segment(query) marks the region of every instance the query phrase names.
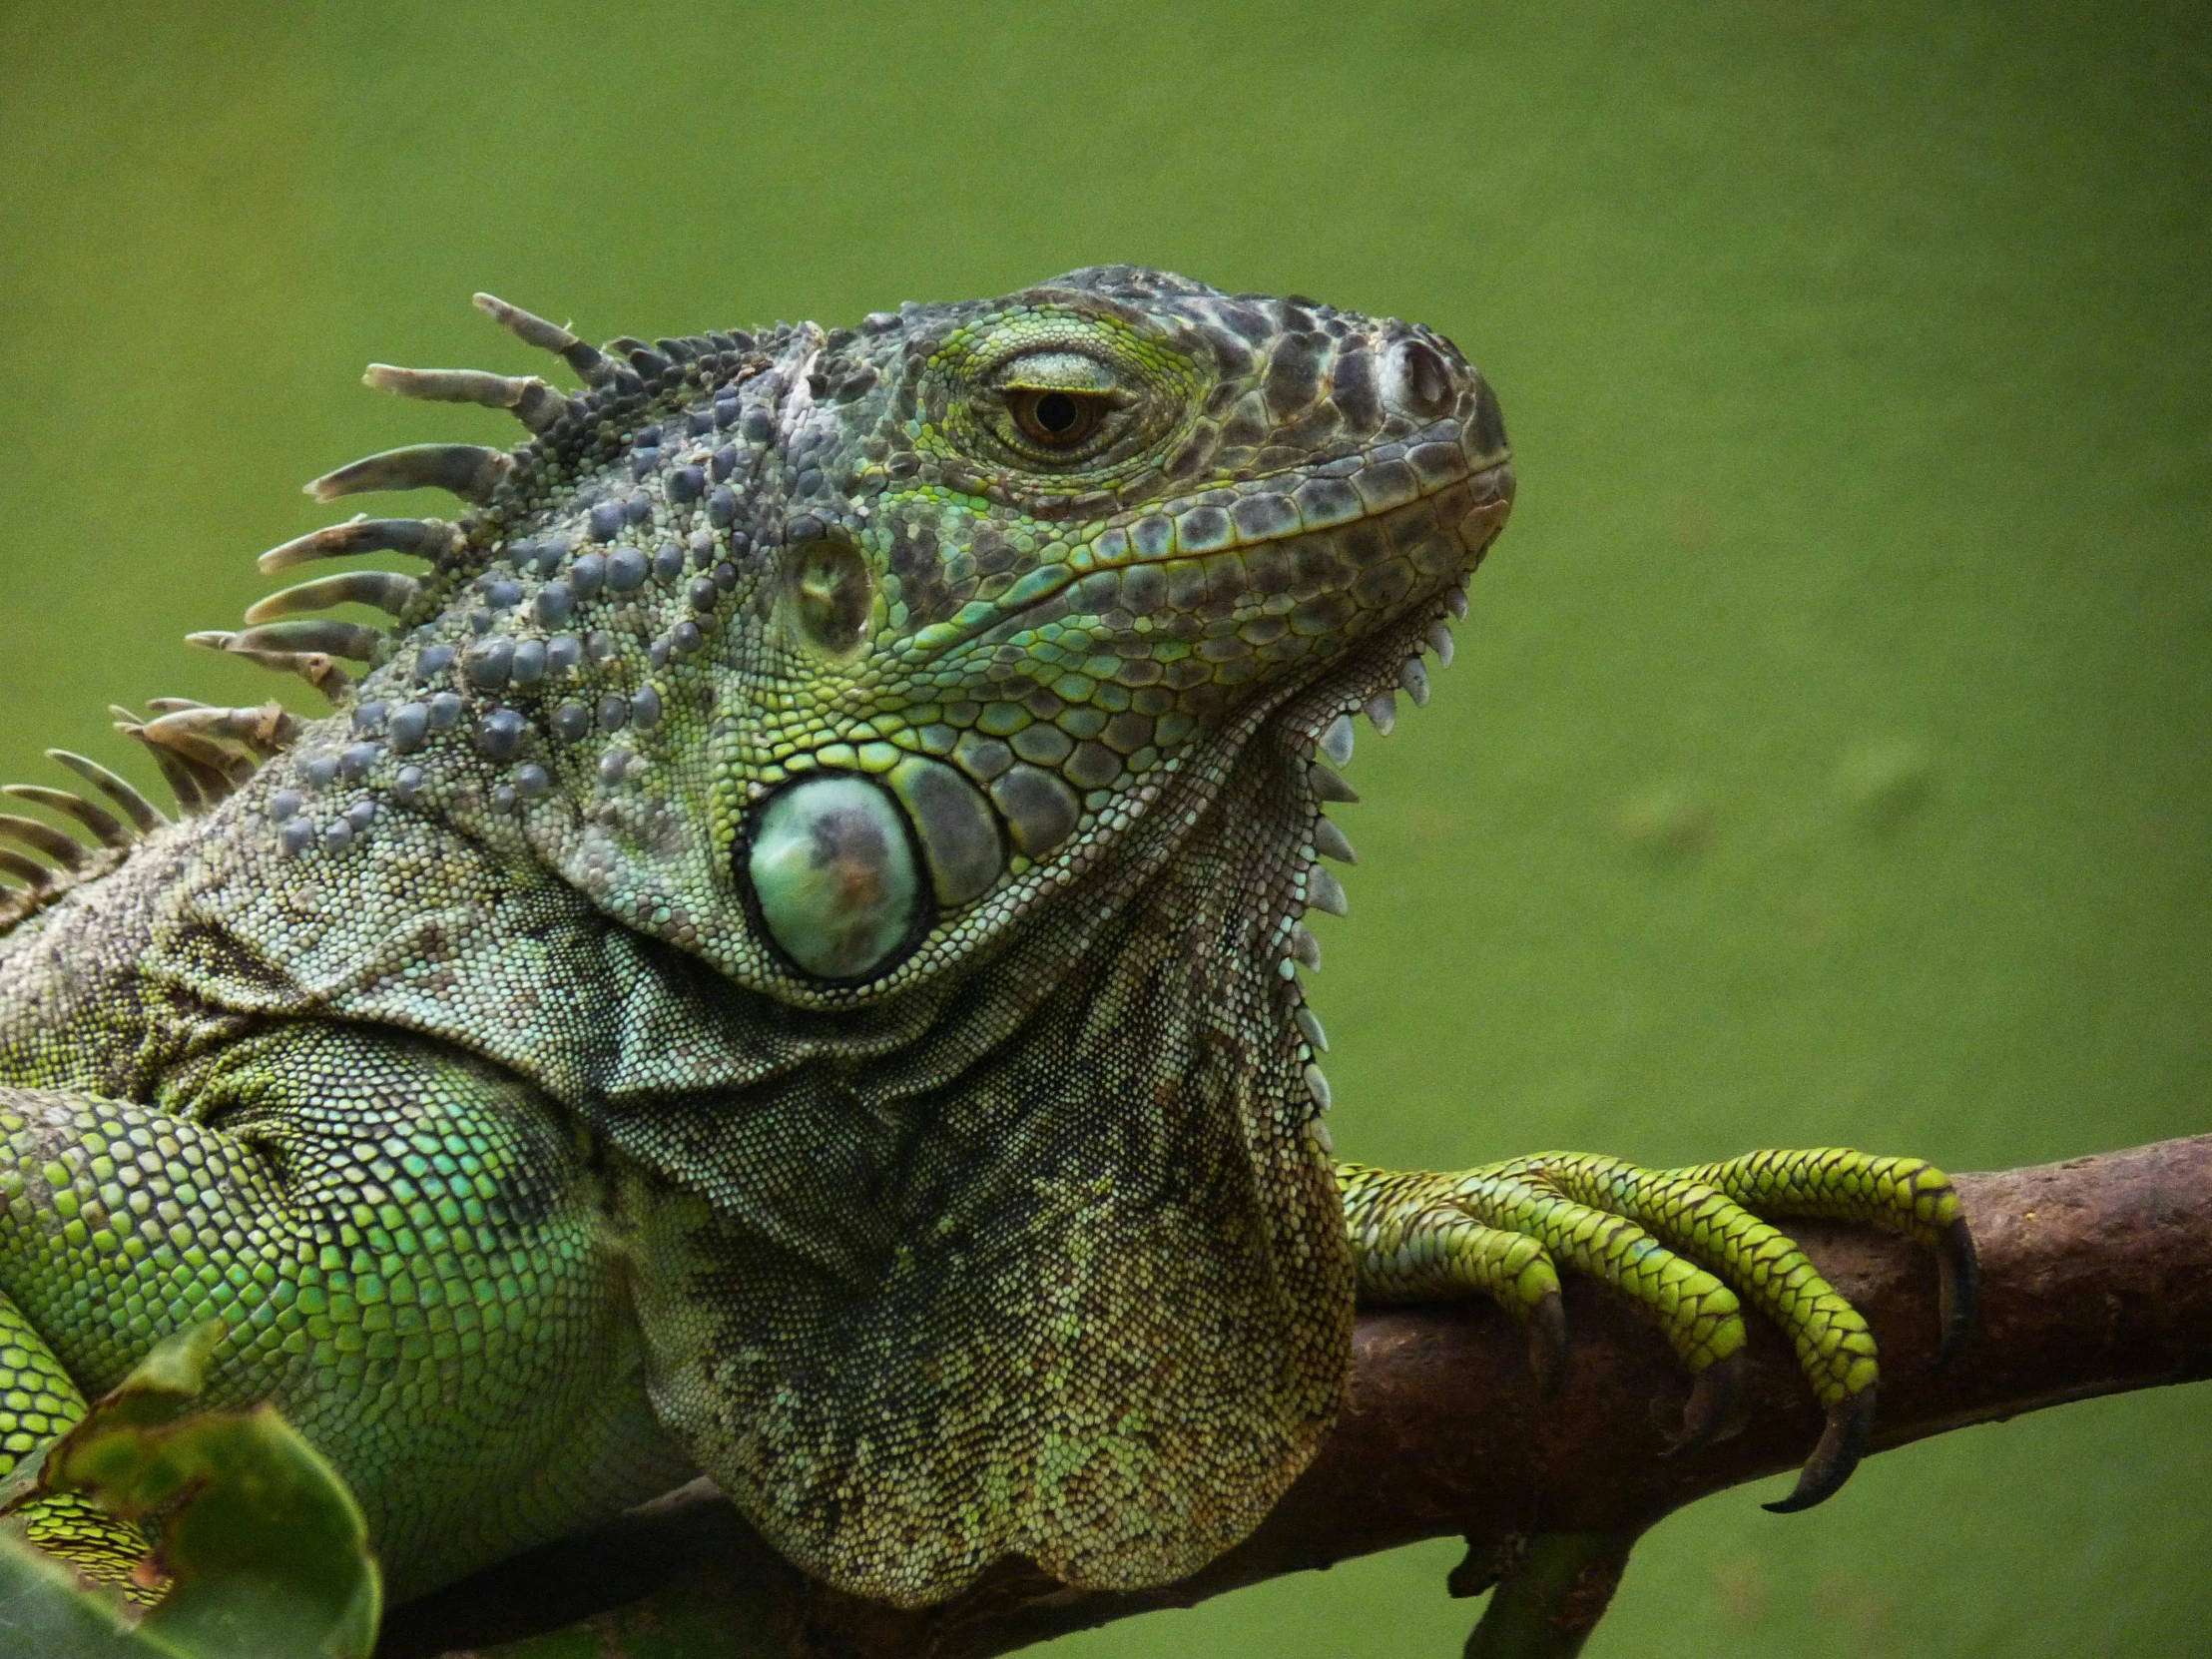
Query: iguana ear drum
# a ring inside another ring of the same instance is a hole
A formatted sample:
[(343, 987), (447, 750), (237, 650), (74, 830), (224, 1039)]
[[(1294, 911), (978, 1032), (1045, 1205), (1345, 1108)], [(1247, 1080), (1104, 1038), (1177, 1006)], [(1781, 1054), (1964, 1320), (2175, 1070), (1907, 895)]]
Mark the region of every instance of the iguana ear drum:
[(848, 772), (818, 774), (781, 791), (762, 808), (745, 857), (761, 920), (778, 946), (804, 971), (826, 979), (862, 979), (888, 969), (919, 936), (935, 906), (956, 907), (976, 898), (996, 881), (1005, 864), (1004, 836), (989, 806), (959, 772), (916, 756), (903, 762), (882, 782)]

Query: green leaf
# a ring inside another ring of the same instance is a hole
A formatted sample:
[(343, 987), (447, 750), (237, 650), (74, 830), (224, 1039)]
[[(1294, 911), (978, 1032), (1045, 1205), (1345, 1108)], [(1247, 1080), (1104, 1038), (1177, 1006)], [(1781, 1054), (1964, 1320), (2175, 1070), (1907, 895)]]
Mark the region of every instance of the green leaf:
[(110, 1598), (78, 1589), (70, 1570), (26, 1544), (10, 1528), (0, 1527), (0, 1651), (58, 1659), (175, 1659), (177, 1651), (145, 1639), (132, 1630), (129, 1619)]
[(84, 1589), (14, 1539), (0, 1556), (2, 1619), (24, 1621), (39, 1639), (15, 1650), (58, 1657), (167, 1654), (177, 1659), (365, 1659), (374, 1645), (382, 1594), (360, 1511), (337, 1473), (267, 1405), (244, 1411), (192, 1411), (219, 1329), (205, 1328), (167, 1341), (47, 1453), (35, 1486), (40, 1493), (77, 1492), (125, 1520), (159, 1522), (160, 1564), (172, 1582), (162, 1601), (132, 1628), (116, 1601)]

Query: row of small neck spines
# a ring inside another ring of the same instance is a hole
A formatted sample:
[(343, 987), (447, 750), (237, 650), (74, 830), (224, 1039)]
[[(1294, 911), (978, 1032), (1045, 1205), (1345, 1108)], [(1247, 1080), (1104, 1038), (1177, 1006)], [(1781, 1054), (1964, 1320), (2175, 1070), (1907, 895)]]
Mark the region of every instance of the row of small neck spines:
[[(91, 838), (89, 843), (53, 825), (14, 814), (0, 816), (0, 931), (51, 903), (70, 887), (112, 869), (145, 838), (174, 822), (126, 780), (83, 755), (52, 748), (45, 754), (91, 786), (90, 795), (31, 785), (7, 785), (0, 793), (51, 813)], [(302, 724), (275, 701), (256, 708), (220, 709), (182, 698), (152, 699), (147, 719), (114, 708), (117, 730), (147, 746), (184, 817), (197, 817), (234, 793), (264, 761), (291, 745)]]
[[(587, 384), (581, 394), (566, 394), (538, 379), (471, 370), (419, 370), (372, 363), (363, 378), (372, 387), (428, 401), (466, 402), (508, 409), (532, 432), (533, 440), (512, 452), (465, 444), (422, 444), (386, 451), (338, 469), (305, 486), (318, 501), (381, 490), (437, 487), (478, 508), (487, 507), (517, 468), (569, 464), (590, 455), (610, 414), (635, 425), (662, 401), (676, 402), (687, 387), (707, 394), (769, 364), (752, 335), (732, 332), (646, 342), (625, 338), (611, 343), (627, 363), (588, 345), (566, 330), (482, 293), (476, 305), (526, 341), (561, 355)], [(339, 708), (354, 700), (354, 681), (337, 659), (372, 665), (400, 641), (398, 624), (416, 607), (426, 584), (416, 577), (384, 571), (348, 571), (307, 581), (273, 594), (248, 611), (244, 630), (194, 633), (191, 642), (304, 678)], [(452, 578), (447, 604), (465, 579), (489, 580), (489, 541), (481, 518), (470, 514), (456, 524), (437, 519), (357, 519), (303, 535), (261, 556), (261, 568), (270, 575), (311, 562), (381, 551), (419, 557)], [(302, 613), (361, 603), (395, 618), (388, 629)], [(282, 811), (290, 798), (276, 804), (281, 845), (296, 854), (314, 837), (304, 822)], [(374, 805), (360, 804), (325, 827), (322, 838), (348, 842)], [(353, 707), (356, 738), (368, 737), (385, 707), (373, 702)], [(313, 764), (336, 778), (355, 746)], [(719, 401), (712, 417), (681, 413), (675, 418), (728, 424)], [(493, 806), (523, 793), (510, 783), (494, 790)], [(780, 323), (771, 344), (789, 329)]]
[(1427, 705), (1431, 685), (1421, 645), (1435, 653), (1438, 667), (1449, 667), (1455, 650), (1449, 620), (1463, 620), (1468, 609), (1464, 578), (1444, 592), (1443, 609), (1427, 624), (1420, 643), (1401, 661), (1397, 686), (1347, 701), (1318, 736), (1307, 774), (1312, 814), (1302, 872), (1293, 880), (1293, 907), (1279, 919), (1274, 932), (1277, 966), (1298, 1035), (1298, 1057), (1314, 1109), (1308, 1131), (1323, 1154), (1333, 1156), (1336, 1148), (1325, 1118), (1333, 1103), (1331, 1087), (1318, 1058), (1328, 1050), (1326, 1031), (1306, 999), (1298, 970), (1318, 971), (1321, 965), (1320, 943), (1302, 919), (1305, 912), (1319, 910), (1339, 916), (1349, 913), (1349, 898), (1341, 881), (1323, 860), (1356, 864), (1357, 852), (1341, 829), (1327, 815), (1328, 805), (1357, 803), (1359, 795), (1334, 769), (1349, 765), (1355, 749), (1355, 718), (1364, 714), (1379, 735), (1388, 737), (1396, 725), (1396, 693), (1401, 688), (1417, 708)]
[[(481, 508), (530, 449), (553, 456), (582, 449), (601, 417), (618, 408), (641, 408), (688, 382), (735, 376), (757, 348), (752, 336), (734, 332), (646, 342), (627, 338), (612, 342), (625, 358), (610, 356), (567, 330), (485, 293), (475, 305), (527, 343), (560, 356), (586, 384), (583, 393), (566, 394), (539, 378), (470, 370), (421, 370), (372, 363), (363, 378), (370, 386), (415, 399), (503, 408), (514, 414), (536, 441), (518, 453), (465, 444), (419, 444), (368, 457), (309, 483), (306, 491), (322, 502), (368, 491), (436, 487)], [(46, 754), (91, 786), (89, 795), (30, 785), (6, 786), (0, 793), (51, 813), (91, 840), (37, 819), (0, 812), (0, 928), (11, 925), (78, 882), (113, 867), (135, 844), (174, 822), (125, 779), (81, 754), (51, 749)], [(356, 602), (400, 619), (423, 591), (419, 578), (389, 571), (349, 571), (308, 581), (270, 596), (247, 612), (245, 629), (191, 634), (190, 641), (301, 677), (340, 708), (352, 697), (354, 681), (338, 660), (373, 664), (397, 632), (302, 614)], [(115, 708), (117, 730), (145, 746), (170, 789), (180, 818), (197, 818), (233, 795), (265, 761), (291, 746), (303, 724), (277, 703), (233, 710), (167, 697), (150, 701), (146, 718)], [(261, 569), (270, 575), (316, 560), (391, 551), (449, 567), (469, 546), (469, 520), (357, 518), (292, 540), (261, 556)]]
[[(420, 370), (372, 363), (363, 378), (371, 386), (421, 400), (474, 403), (509, 410), (530, 430), (534, 439), (514, 452), (467, 444), (419, 444), (381, 452), (326, 474), (305, 487), (320, 502), (375, 491), (438, 488), (477, 508), (487, 507), (517, 467), (567, 463), (592, 451), (600, 423), (611, 414), (642, 418), (657, 401), (674, 399), (688, 384), (705, 391), (765, 362), (752, 335), (729, 333), (657, 341), (619, 340), (628, 361), (609, 356), (556, 325), (482, 293), (476, 304), (526, 342), (560, 354), (588, 385), (577, 395), (563, 393), (535, 376), (519, 377), (474, 370)], [(391, 631), (300, 614), (357, 602), (400, 618), (423, 590), (417, 578), (379, 571), (352, 571), (305, 582), (265, 599), (248, 612), (245, 630), (192, 635), (193, 642), (303, 676), (338, 703), (351, 691), (351, 678), (330, 659), (372, 663)], [(262, 555), (261, 568), (272, 574), (317, 560), (394, 551), (466, 575), (477, 556), (478, 520), (360, 518), (301, 536)]]

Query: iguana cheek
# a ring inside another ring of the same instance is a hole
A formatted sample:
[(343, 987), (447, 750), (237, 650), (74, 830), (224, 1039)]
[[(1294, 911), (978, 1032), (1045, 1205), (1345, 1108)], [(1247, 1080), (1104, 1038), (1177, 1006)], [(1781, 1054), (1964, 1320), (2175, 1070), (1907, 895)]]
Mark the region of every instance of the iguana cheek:
[(778, 945), (803, 969), (826, 979), (847, 979), (867, 975), (885, 964), (914, 931), (921, 896), (918, 870), (898, 809), (884, 792), (862, 778), (848, 775), (812, 778), (780, 793), (764, 809), (749, 851), (748, 870), (765, 924)]

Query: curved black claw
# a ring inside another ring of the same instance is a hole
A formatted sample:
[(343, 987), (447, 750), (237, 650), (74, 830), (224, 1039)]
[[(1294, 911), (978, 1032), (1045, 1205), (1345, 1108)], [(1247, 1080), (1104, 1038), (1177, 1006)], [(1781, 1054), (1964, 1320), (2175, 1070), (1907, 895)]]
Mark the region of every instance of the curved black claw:
[(1736, 1418), (1742, 1394), (1745, 1372), (1744, 1352), (1739, 1350), (1698, 1373), (1685, 1412), (1682, 1435), (1662, 1453), (1668, 1458), (1682, 1456), (1704, 1448), (1723, 1435)]
[(1825, 1432), (1803, 1468), (1794, 1491), (1781, 1500), (1763, 1505), (1770, 1512), (1789, 1513), (1805, 1510), (1828, 1499), (1849, 1479), (1869, 1447), (1875, 1412), (1877, 1389), (1870, 1387), (1830, 1407)]
[(1566, 1333), (1562, 1299), (1557, 1291), (1548, 1292), (1524, 1322), (1531, 1367), (1539, 1393), (1548, 1396), (1555, 1391), (1563, 1377), (1567, 1358)]
[(1954, 1357), (1969, 1336), (1977, 1318), (1979, 1276), (1976, 1246), (1963, 1219), (1951, 1223), (1938, 1238), (1936, 1248), (1939, 1274), (1939, 1316), (1941, 1333), (1935, 1363), (1939, 1367)]

